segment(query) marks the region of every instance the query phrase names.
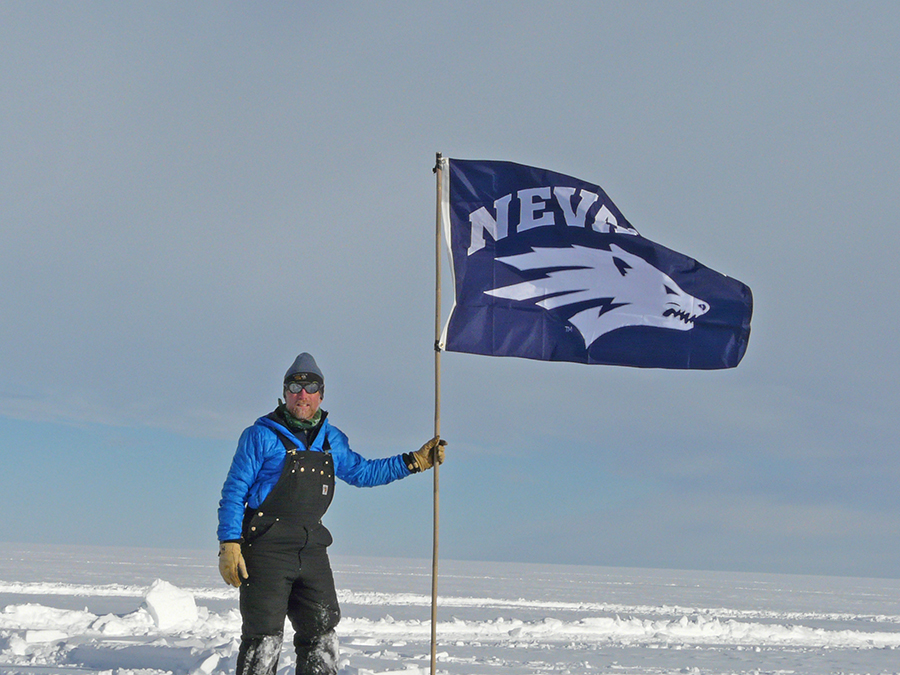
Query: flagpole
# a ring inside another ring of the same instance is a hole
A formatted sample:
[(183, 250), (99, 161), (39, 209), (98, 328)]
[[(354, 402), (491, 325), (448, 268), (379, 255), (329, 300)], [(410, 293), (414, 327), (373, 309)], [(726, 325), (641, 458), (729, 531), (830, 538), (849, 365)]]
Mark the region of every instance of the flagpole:
[[(440, 362), (441, 352), (439, 344), (440, 337), (441, 287), (441, 260), (440, 255), (442, 184), (442, 155), (438, 151), (434, 171), (436, 175), (436, 229), (435, 252), (435, 317), (434, 370), (435, 395), (434, 400), (434, 436), (440, 436)], [(433, 545), (432, 578), (431, 633), (431, 675), (436, 675), (436, 644), (438, 556), (439, 506), (439, 463), (434, 461), (433, 470)], [(437, 454), (438, 447), (432, 451)]]

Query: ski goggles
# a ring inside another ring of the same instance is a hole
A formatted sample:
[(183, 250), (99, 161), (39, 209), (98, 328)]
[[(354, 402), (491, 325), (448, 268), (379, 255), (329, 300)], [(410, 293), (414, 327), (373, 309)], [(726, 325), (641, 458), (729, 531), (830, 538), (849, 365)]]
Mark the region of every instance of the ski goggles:
[(314, 394), (318, 392), (322, 389), (322, 385), (318, 382), (292, 382), (286, 385), (287, 390), (294, 394), (299, 394), (300, 392), (305, 390), (309, 394)]

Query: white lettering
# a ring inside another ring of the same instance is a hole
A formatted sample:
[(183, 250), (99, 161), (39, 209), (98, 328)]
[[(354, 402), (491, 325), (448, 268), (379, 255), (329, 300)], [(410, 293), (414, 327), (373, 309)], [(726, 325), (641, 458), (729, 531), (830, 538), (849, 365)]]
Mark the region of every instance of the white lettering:
[(586, 216), (589, 209), (599, 198), (597, 194), (584, 190), (580, 190), (580, 199), (577, 206), (573, 209), (572, 204), (572, 197), (574, 196), (576, 189), (569, 187), (555, 187), (553, 190), (554, 195), (561, 208), (568, 226), (577, 227), (584, 227), (586, 222)]
[[(516, 232), (520, 233), (538, 227), (556, 225), (555, 214), (550, 201), (554, 196), (568, 227), (587, 227), (587, 213), (599, 201), (599, 195), (590, 191), (568, 187), (541, 187), (520, 190), (516, 194), (519, 205), (519, 217)], [(495, 200), (493, 204), (495, 215), (491, 215), (486, 207), (481, 207), (469, 214), (470, 230), (470, 243), (467, 253), (471, 254), (485, 247), (485, 232), (489, 233), (495, 242), (505, 238), (509, 235), (509, 211), (513, 196), (509, 194)], [(619, 225), (616, 217), (607, 206), (599, 208), (590, 225), (595, 232), (604, 233), (638, 235), (636, 230), (626, 225)]]
[(607, 233), (617, 226), (617, 219), (611, 212), (605, 204), (596, 214), (592, 227), (593, 230), (602, 233)]
[[(521, 190), (516, 193), (520, 203), (520, 221), (517, 229), (518, 233), (537, 227), (555, 225), (554, 212), (545, 210), (547, 206), (547, 202), (551, 197), (551, 187), (546, 187)], [(537, 217), (535, 215), (542, 211), (544, 212)]]
[(494, 206), (496, 214), (496, 219), (492, 217), (486, 208), (482, 207), (471, 213), (469, 217), (470, 223), (470, 245), (466, 254), (471, 255), (485, 246), (484, 233), (486, 229), (491, 235), (495, 242), (506, 237), (508, 233), (508, 210), (512, 195), (507, 195), (495, 201)]
[(594, 221), (592, 225), (592, 229), (601, 233), (625, 234), (639, 236), (639, 233), (634, 228), (627, 225), (619, 225), (616, 218), (605, 204), (597, 213)]

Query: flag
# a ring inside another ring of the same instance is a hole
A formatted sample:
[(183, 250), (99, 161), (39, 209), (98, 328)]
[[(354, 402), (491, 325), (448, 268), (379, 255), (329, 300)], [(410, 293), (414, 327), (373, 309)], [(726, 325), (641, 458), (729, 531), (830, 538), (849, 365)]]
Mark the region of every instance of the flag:
[(712, 270), (690, 258), (642, 237), (599, 186), (552, 171), (501, 161), (482, 161), (441, 158), (441, 224), (447, 241), (454, 280), (454, 303), (438, 345), (444, 350), (498, 356), (512, 356), (541, 360), (673, 369), (717, 369), (737, 366), (747, 349), (753, 298), (747, 285)]

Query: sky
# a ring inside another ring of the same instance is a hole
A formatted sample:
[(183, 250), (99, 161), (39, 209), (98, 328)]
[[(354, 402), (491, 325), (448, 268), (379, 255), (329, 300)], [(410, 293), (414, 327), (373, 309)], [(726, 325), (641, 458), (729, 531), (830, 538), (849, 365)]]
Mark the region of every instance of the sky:
[[(323, 407), (359, 453), (374, 458), (415, 450), (432, 435), (434, 422), (435, 152), (454, 158), (508, 160), (564, 173), (600, 185), (642, 235), (749, 285), (755, 300), (750, 345), (739, 368), (720, 371), (645, 370), (444, 353), (441, 358), (440, 431), (449, 444), (440, 482), (440, 558), (900, 578), (900, 497), (897, 262), (900, 257), (896, 197), (900, 176), (900, 5), (893, 3), (462, 2), (0, 3), (0, 505), (0, 541), (187, 548), (214, 550), (218, 497), (240, 432), (276, 405), (284, 372), (300, 351), (314, 353), (328, 383)], [(371, 490), (340, 485), (327, 519), (339, 554), (430, 558), (433, 484), (429, 474)], [(445, 268), (442, 317), (452, 294)]]

